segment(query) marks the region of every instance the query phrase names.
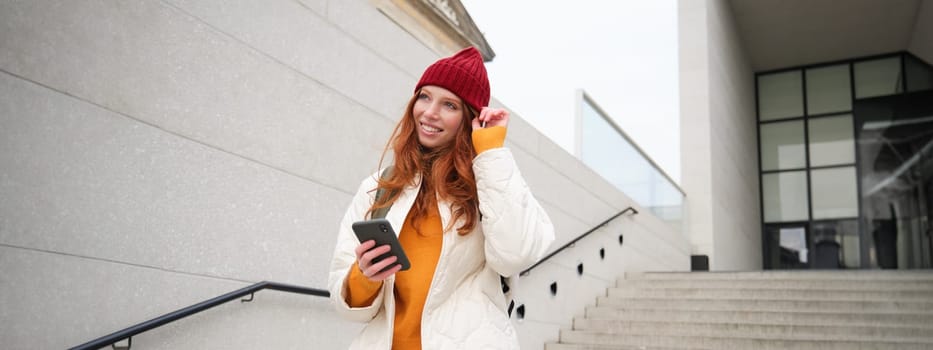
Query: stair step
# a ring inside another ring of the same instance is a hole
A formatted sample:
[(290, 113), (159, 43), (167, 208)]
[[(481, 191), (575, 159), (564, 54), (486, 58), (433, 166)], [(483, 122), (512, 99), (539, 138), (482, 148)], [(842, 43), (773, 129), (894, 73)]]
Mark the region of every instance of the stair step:
[(896, 290), (877, 291), (867, 290), (832, 290), (810, 289), (772, 289), (731, 287), (727, 288), (654, 288), (624, 287), (620, 288), (609, 288), (608, 297), (629, 298), (670, 298), (725, 299), (795, 299), (849, 301), (889, 301), (893, 300), (926, 302), (933, 307), (933, 289), (908, 291)]
[(848, 280), (903, 281), (933, 281), (933, 270), (818, 270), (798, 271), (759, 271), (737, 272), (651, 272), (626, 274), (625, 280), (689, 280), (693, 281), (700, 280), (821, 280), (825, 281)]
[(846, 301), (824, 300), (786, 299), (715, 299), (693, 298), (627, 298), (597, 297), (597, 307), (622, 307), (632, 309), (669, 310), (716, 310), (739, 311), (791, 311), (860, 312), (919, 312), (926, 311), (933, 315), (933, 302), (892, 300), (888, 301)]
[(840, 350), (859, 349), (933, 349), (933, 270), (881, 271), (835, 271), (795, 271), (635, 273), (628, 274), (593, 305), (585, 309), (585, 317), (573, 319), (573, 329), (560, 331), (560, 342), (545, 345), (546, 350), (677, 349), (750, 349), (759, 350), (782, 349)]
[(927, 312), (905, 312), (895, 313), (873, 312), (823, 312), (801, 311), (764, 311), (688, 310), (663, 310), (647, 308), (587, 307), (585, 313), (586, 318), (603, 319), (614, 319), (624, 321), (685, 322), (716, 323), (740, 323), (782, 325), (822, 325), (882, 327), (887, 326), (926, 327), (933, 324), (933, 313)]
[(573, 326), (573, 330), (580, 330), (614, 334), (664, 335), (732, 337), (742, 337), (748, 335), (760, 335), (770, 338), (776, 337), (790, 339), (810, 340), (814, 339), (827, 340), (907, 340), (919, 342), (933, 342), (933, 325), (913, 327), (905, 326), (853, 326), (819, 325), (755, 324), (728, 322), (724, 323), (710, 322), (679, 322), (623, 321), (608, 319), (595, 319), (575, 318)]
[(708, 348), (691, 347), (687, 348), (676, 347), (663, 347), (638, 345), (602, 344), (576, 344), (554, 343), (545, 344), (545, 350), (708, 350)]
[(846, 340), (824, 340), (772, 339), (752, 336), (746, 337), (681, 336), (677, 335), (621, 335), (587, 331), (563, 330), (560, 333), (560, 343), (621, 345), (632, 346), (661, 347), (680, 347), (691, 346), (716, 349), (753, 349), (757, 350), (786, 349), (839, 350), (864, 349), (929, 349), (933, 347), (933, 343), (905, 341), (868, 341)]
[(615, 286), (621, 288), (628, 287), (669, 288), (682, 289), (687, 288), (696, 289), (701, 288), (724, 289), (771, 289), (794, 290), (802, 289), (807, 290), (849, 290), (872, 291), (888, 291), (892, 290), (905, 291), (933, 291), (933, 280), (888, 280), (846, 279), (825, 280), (817, 279), (783, 279), (779, 280), (759, 279), (745, 280), (725, 279), (620, 279)]

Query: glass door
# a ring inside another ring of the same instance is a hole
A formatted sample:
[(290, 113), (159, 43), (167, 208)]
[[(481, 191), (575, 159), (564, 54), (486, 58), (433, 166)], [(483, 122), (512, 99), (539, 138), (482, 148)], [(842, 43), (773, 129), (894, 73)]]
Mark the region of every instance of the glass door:
[(930, 220), (933, 215), (931, 200), (933, 180), (933, 91), (928, 91), (856, 100), (854, 107), (858, 140), (860, 197), (863, 248), (868, 268), (897, 269), (933, 268)]

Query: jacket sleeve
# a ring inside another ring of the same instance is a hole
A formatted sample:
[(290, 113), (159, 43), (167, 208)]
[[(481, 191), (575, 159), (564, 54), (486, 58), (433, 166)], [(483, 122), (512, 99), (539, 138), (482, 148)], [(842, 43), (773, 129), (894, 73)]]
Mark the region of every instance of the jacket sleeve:
[(533, 264), (544, 255), (550, 245), (555, 239), (553, 226), (548, 216), (532, 194), (520, 173), (510, 150), (506, 148), (494, 148), (481, 153), (474, 159), (473, 168), (476, 179), (480, 211), (482, 215), (481, 225), (485, 238), (485, 254), (488, 265), (502, 276), (513, 276)]
[(373, 195), (369, 194), (369, 189), (376, 188), (375, 180), (368, 178), (362, 183), (340, 223), (336, 245), (330, 269), (328, 281), (328, 288), (337, 313), (348, 320), (362, 322), (368, 322), (376, 316), (380, 309), (384, 299), (385, 289), (381, 287), (371, 305), (363, 307), (352, 307), (347, 304), (347, 279), (350, 269), (356, 262), (355, 248), (360, 244), (352, 231), (352, 223), (364, 219), (365, 214), (373, 200)]

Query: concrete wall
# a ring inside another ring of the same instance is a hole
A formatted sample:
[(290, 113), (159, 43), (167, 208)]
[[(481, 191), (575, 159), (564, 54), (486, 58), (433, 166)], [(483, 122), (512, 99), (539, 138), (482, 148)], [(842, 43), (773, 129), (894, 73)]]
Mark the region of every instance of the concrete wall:
[[(378, 156), (422, 69), (439, 57), (363, 0), (185, 1), (56, 2), (52, 1), (0, 2), (0, 240), (0, 336), (6, 349), (67, 348), (128, 326), (262, 280), (324, 288), (338, 222), (360, 180), (375, 169)], [(524, 347), (532, 349), (557, 338), (557, 332), (625, 271), (688, 270), (688, 241), (642, 209), (640, 214), (615, 221), (572, 249), (539, 267), (522, 281), (516, 303), (526, 305), (526, 319), (516, 320)], [(133, 348), (160, 349), (189, 348), (345, 348), (360, 326), (336, 318), (327, 299), (265, 291), (250, 304), (233, 303), (133, 338)], [(510, 127), (508, 142), (529, 184), (554, 221), (560, 246), (633, 202), (517, 116)], [(558, 280), (559, 294), (550, 296), (549, 284)], [(600, 260), (596, 246), (606, 248), (606, 257)], [(576, 265), (583, 261), (585, 273), (577, 276)]]
[(714, 221), (714, 257), (711, 261), (711, 270), (761, 270), (762, 264), (757, 137), (757, 124), (755, 116), (755, 87), (753, 70), (741, 44), (729, 2), (725, 0), (708, 2), (710, 61), (710, 112), (712, 137), (711, 150), (714, 170), (712, 181)]
[(912, 34), (907, 48), (912, 53), (929, 63), (933, 64), (933, 3), (930, 1), (921, 1), (919, 7), (920, 7), (916, 17)]
[(688, 198), (688, 220), (691, 240), (695, 254), (709, 254), (711, 270), (761, 270), (761, 240), (757, 162), (757, 138), (754, 99), (754, 75), (736, 32), (736, 27), (728, 1), (679, 1), (681, 80), (681, 105), (683, 186)]
[(693, 254), (708, 255), (713, 259), (713, 231), (712, 180), (713, 173), (711, 147), (711, 131), (709, 75), (709, 53), (707, 27), (707, 4), (703, 1), (680, 0), (678, 4), (678, 28), (680, 84), (679, 88), (680, 104), (682, 188), (686, 194), (686, 224)]

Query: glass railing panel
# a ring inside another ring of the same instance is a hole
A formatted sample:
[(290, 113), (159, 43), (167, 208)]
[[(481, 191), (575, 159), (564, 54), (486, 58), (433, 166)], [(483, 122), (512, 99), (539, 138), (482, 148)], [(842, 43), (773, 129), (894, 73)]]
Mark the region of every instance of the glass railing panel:
[(611, 183), (641, 206), (650, 211), (657, 217), (673, 226), (677, 230), (683, 233), (684, 201), (683, 191), (614, 123), (608, 117), (586, 94), (581, 94), (580, 125), (581, 131), (578, 155), (584, 163)]

